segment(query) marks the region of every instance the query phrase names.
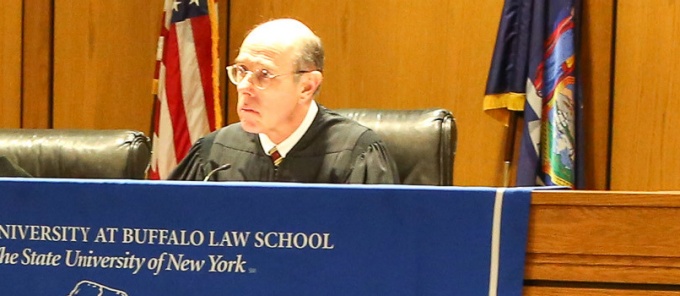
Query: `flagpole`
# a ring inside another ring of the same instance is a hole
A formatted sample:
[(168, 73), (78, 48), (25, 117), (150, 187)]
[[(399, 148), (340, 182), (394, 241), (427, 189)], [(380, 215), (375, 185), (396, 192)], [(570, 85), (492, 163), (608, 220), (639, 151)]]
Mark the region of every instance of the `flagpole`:
[(509, 110), (510, 113), (508, 118), (508, 122), (506, 126), (506, 132), (504, 150), (504, 170), (503, 187), (509, 187), (510, 175), (510, 168), (514, 154), (515, 133), (517, 121), (517, 112)]

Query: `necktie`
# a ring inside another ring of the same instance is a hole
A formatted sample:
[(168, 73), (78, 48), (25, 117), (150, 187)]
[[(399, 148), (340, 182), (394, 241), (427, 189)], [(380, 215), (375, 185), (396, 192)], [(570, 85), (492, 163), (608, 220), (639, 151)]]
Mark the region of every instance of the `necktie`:
[(283, 161), (283, 157), (281, 156), (276, 147), (275, 145), (273, 148), (269, 150), (269, 153), (272, 160), (275, 166), (278, 167), (281, 163)]

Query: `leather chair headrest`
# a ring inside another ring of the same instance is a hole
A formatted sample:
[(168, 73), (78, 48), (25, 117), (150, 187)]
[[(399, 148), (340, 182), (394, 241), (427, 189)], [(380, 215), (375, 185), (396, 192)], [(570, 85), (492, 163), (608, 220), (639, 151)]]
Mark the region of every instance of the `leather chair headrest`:
[(86, 130), (64, 129), (0, 129), (0, 154), (34, 177), (55, 178), (92, 178), (115, 179), (144, 179), (149, 163), (151, 154), (149, 138), (140, 132), (128, 130)]
[(337, 109), (336, 112), (374, 130), (383, 140), (398, 166), (399, 174), (403, 184), (428, 185), (452, 185), (457, 132), (453, 115), (446, 109), (400, 110), (358, 109)]

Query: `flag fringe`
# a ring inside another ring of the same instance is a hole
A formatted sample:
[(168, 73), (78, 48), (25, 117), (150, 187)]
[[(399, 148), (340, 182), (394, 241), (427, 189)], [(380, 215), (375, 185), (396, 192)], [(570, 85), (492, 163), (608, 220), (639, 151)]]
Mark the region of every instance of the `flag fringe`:
[(504, 123), (508, 122), (509, 113), (508, 111), (524, 111), (524, 104), (526, 96), (524, 93), (519, 93), (509, 92), (510, 93), (484, 95), (483, 108), (488, 115), (499, 121)]

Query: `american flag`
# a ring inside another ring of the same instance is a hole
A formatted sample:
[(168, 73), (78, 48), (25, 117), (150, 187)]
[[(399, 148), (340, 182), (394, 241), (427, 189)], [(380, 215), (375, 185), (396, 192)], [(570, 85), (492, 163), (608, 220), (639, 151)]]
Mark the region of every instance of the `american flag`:
[(166, 179), (168, 175), (185, 156), (194, 142), (204, 135), (221, 127), (222, 123), (219, 93), (219, 75), (217, 5), (216, 0), (165, 0), (164, 15), (157, 50), (153, 92), (155, 96), (153, 130), (153, 151), (149, 179)]

